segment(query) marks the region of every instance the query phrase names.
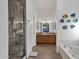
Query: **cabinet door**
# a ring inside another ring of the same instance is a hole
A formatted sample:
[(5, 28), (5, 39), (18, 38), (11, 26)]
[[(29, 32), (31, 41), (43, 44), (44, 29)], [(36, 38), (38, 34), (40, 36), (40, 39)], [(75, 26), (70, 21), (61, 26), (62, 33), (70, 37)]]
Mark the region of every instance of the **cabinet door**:
[(56, 35), (50, 35), (49, 38), (49, 43), (54, 44), (56, 44)]
[(44, 43), (49, 43), (49, 36), (47, 35), (43, 35), (41, 40), (43, 44)]

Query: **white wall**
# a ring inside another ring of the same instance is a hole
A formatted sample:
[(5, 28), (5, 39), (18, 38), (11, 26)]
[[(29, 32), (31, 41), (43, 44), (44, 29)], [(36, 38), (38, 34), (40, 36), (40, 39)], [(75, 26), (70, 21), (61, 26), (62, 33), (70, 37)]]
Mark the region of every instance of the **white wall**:
[(32, 38), (33, 40), (32, 33), (32, 23), (28, 24), (27, 25), (27, 37), (26, 35), (27, 39), (26, 37), (27, 41), (27, 57), (28, 57), (32, 50), (33, 45), (33, 41)]
[(56, 4), (57, 0), (34, 0), (32, 1), (35, 11), (35, 12), (37, 15), (37, 21), (44, 21), (48, 20), (49, 21), (53, 21), (55, 18), (56, 9), (57, 3)]
[(35, 30), (34, 17), (34, 13), (33, 9), (32, 2), (31, 0), (26, 0), (26, 20), (27, 18), (26, 25), (26, 34), (27, 46), (26, 45), (27, 52), (26, 50), (27, 54), (27, 59), (29, 55), (32, 51), (32, 48), (35, 44), (36, 46), (35, 41)]
[(78, 10), (79, 10), (78, 4), (79, 6), (79, 0), (64, 0), (62, 4), (63, 4), (62, 8), (67, 11), (71, 12), (75, 11), (79, 12)]
[(27, 21), (30, 20), (30, 23), (27, 22), (26, 25), (27, 26), (26, 29), (26, 35), (27, 45), (26, 50), (27, 48), (27, 59), (32, 50), (32, 23), (31, 18), (32, 14), (31, 16), (32, 9), (30, 0), (27, 0), (26, 3), (26, 9), (27, 7), (26, 12), (26, 19)]
[(0, 0), (0, 59), (8, 59), (8, 0)]
[[(70, 14), (69, 15), (73, 13), (77, 13), (77, 16), (79, 16), (79, 9), (78, 4), (79, 6), (79, 1), (77, 0), (59, 0), (62, 2), (58, 2), (58, 3), (57, 7), (58, 5), (57, 9), (60, 11), (57, 11), (57, 17), (58, 15), (57, 21), (58, 19), (57, 26), (57, 46), (60, 46), (60, 44), (64, 44), (64, 43), (72, 45), (79, 45), (78, 42), (79, 44), (79, 22), (74, 25), (76, 25), (76, 27), (72, 30), (73, 29), (64, 30), (62, 29), (62, 25), (65, 25), (60, 23), (59, 22), (60, 17), (61, 18), (64, 13)], [(67, 23), (64, 24), (68, 25), (68, 28), (70, 24), (72, 24), (74, 24), (74, 23), (67, 24), (69, 23)]]

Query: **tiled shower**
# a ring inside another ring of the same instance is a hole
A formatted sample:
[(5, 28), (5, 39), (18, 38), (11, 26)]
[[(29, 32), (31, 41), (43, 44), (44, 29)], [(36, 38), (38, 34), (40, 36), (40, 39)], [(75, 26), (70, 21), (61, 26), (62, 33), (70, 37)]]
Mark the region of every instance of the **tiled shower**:
[(8, 14), (9, 18), (8, 22), (9, 28), (9, 59), (19, 59), (25, 55), (26, 54), (25, 51), (25, 25), (26, 11), (25, 13), (26, 9), (26, 0), (8, 0), (8, 12), (9, 16)]

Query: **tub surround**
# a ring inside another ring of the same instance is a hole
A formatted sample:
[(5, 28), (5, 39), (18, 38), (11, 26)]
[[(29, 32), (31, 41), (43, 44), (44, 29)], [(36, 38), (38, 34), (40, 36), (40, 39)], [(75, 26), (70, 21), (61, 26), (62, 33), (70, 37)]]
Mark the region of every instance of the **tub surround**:
[(77, 46), (65, 45), (64, 45), (60, 47), (59, 51), (63, 59), (79, 59), (79, 47)]

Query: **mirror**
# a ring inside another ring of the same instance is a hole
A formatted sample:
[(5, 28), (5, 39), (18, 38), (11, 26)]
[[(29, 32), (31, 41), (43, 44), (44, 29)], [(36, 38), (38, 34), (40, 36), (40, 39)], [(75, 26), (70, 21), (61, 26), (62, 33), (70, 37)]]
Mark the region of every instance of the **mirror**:
[(41, 22), (36, 22), (37, 26), (36, 24), (36, 31), (39, 32), (55, 32), (56, 30), (56, 22), (54, 21), (39, 21)]
[(43, 32), (49, 32), (49, 23), (43, 23)]

